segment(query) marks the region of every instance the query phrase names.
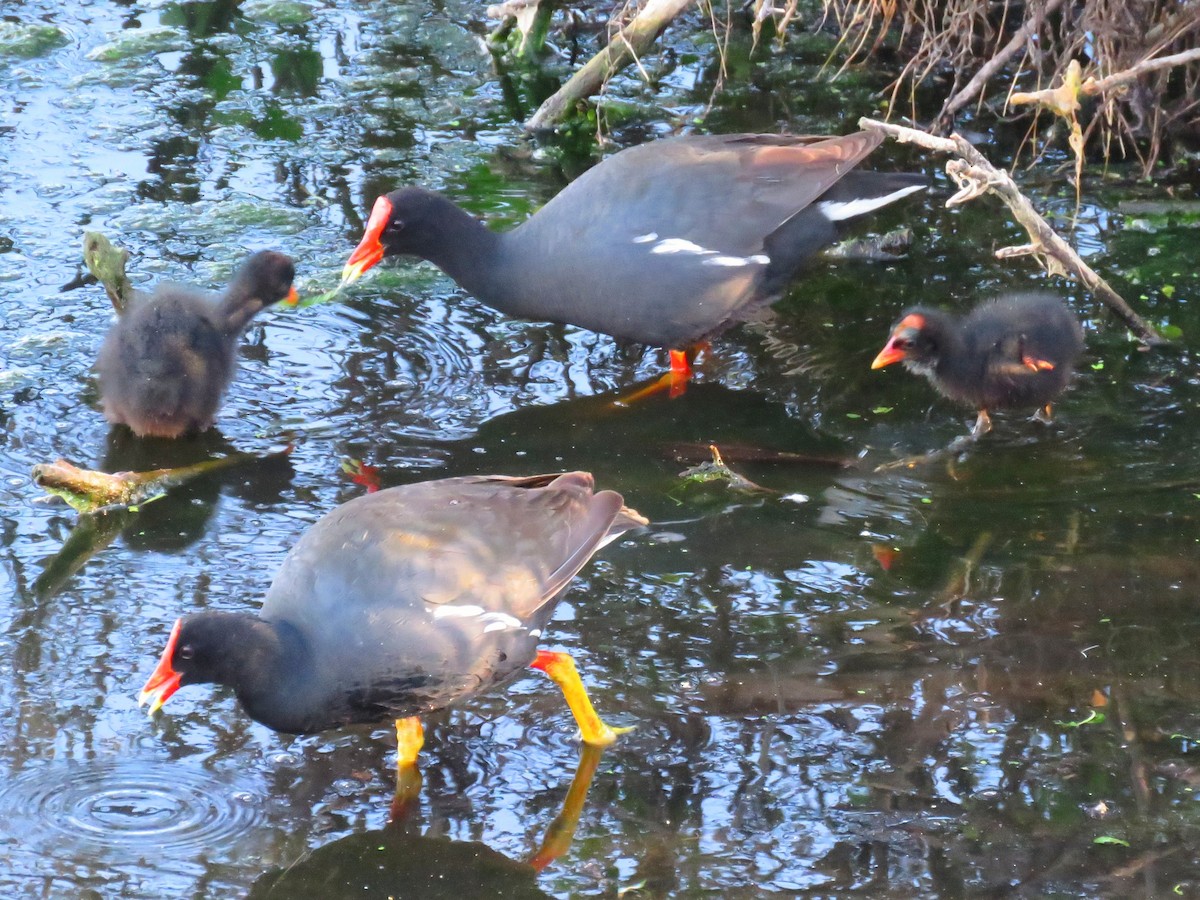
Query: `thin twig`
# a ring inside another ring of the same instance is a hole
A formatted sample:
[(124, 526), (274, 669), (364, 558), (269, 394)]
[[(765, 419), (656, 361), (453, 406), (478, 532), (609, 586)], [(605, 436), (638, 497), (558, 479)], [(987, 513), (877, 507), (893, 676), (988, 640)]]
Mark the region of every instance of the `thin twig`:
[(954, 114), (970, 102), (977, 94), (981, 93), (988, 81), (1015, 55), (1025, 47), (1026, 43), (1041, 26), (1046, 16), (1054, 11), (1062, 4), (1063, 0), (1049, 0), (1044, 7), (1034, 10), (1034, 15), (1019, 29), (1015, 32), (1011, 40), (992, 57), (986, 64), (982, 66), (965, 86), (946, 101), (936, 120), (939, 124), (939, 130), (948, 128)]
[(1132, 82), (1146, 73), (1185, 64), (1194, 61), (1200, 61), (1200, 48), (1195, 48), (1175, 54), (1143, 60), (1127, 69), (1099, 79), (1089, 77), (1082, 85), (1081, 92), (1088, 95), (1100, 94), (1113, 88)]

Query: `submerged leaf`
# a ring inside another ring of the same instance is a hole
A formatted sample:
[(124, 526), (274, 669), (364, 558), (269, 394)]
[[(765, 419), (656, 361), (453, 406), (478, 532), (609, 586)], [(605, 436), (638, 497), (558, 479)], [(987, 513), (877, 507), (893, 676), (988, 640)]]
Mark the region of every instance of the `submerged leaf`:
[(701, 484), (725, 481), (730, 490), (752, 493), (776, 493), (768, 489), (760, 486), (729, 468), (725, 463), (716, 445), (712, 443), (709, 447), (713, 460), (687, 469), (679, 474), (685, 484)]

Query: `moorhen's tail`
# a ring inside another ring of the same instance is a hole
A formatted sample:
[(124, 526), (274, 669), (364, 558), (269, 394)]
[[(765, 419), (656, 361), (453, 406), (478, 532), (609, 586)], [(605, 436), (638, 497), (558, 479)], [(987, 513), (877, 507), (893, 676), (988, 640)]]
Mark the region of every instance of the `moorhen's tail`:
[(605, 490), (593, 494), (594, 482), (592, 475), (586, 472), (573, 472), (560, 475), (547, 486), (578, 495), (587, 502), (587, 512), (582, 521), (575, 524), (572, 532), (579, 535), (579, 541), (569, 554), (547, 578), (544, 607), (550, 607), (574, 577), (598, 550), (628, 530), (648, 524), (648, 520), (633, 510), (623, 505), (623, 498), (615, 491)]
[(923, 174), (864, 171), (851, 171), (827, 189), (815, 203), (802, 209), (765, 238), (764, 246), (771, 262), (764, 273), (759, 306), (773, 302), (785, 289), (807, 262), (819, 252), (839, 238), (839, 223), (877, 210), (927, 187), (929, 182)]
[(830, 221), (842, 221), (872, 212), (911, 194), (928, 187), (928, 179), (922, 173), (898, 173), (854, 170), (846, 175), (827, 190), (815, 204), (819, 212)]
[(628, 531), (649, 525), (650, 520), (633, 509), (626, 506), (622, 506), (614, 518), (605, 537), (598, 547), (605, 546)]

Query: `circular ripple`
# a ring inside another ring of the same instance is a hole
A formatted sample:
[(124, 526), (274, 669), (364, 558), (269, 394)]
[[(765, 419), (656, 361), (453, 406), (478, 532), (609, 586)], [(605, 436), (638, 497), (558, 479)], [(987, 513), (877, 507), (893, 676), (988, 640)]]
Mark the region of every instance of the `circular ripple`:
[(215, 847), (253, 827), (261, 819), (258, 798), (240, 788), (214, 780), (210, 773), (178, 763), (111, 762), (49, 765), (23, 770), (0, 789), (0, 815), (11, 825), (18, 820), (24, 823), (23, 841), (57, 847), (70, 843), (92, 847), (135, 850), (150, 846), (160, 851)]

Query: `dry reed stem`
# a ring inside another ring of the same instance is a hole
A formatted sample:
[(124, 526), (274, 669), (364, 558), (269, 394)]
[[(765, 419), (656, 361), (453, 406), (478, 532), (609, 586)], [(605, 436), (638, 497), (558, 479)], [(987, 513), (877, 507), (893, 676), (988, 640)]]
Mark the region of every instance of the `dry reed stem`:
[[(1175, 136), (1194, 141), (1200, 132), (1200, 0), (1028, 0), (1020, 4), (1006, 0), (909, 0), (891, 31), (894, 45), (906, 62), (889, 90), (893, 110), (903, 88), (914, 96), (918, 85), (940, 73), (952, 77), (946, 100), (936, 120), (939, 130), (949, 130), (954, 115), (975, 100), (981, 105), (989, 100), (989, 86), (1003, 76), (1006, 82), (1001, 97), (1023, 82), (1032, 91), (1042, 90), (1064, 74), (1072, 59), (1083, 63), (1085, 83), (1091, 85), (1082, 95), (1097, 98), (1096, 112), (1085, 128), (1071, 129), (1072, 142), (1093, 139), (1104, 153), (1136, 156), (1147, 175)], [(823, 17), (857, 33), (841, 37), (840, 48), (851, 55), (844, 65), (870, 54), (896, 17), (895, 0), (822, 0)]]

